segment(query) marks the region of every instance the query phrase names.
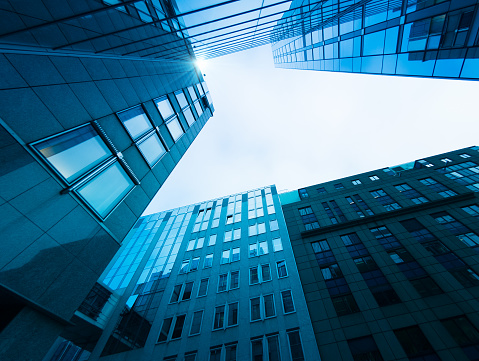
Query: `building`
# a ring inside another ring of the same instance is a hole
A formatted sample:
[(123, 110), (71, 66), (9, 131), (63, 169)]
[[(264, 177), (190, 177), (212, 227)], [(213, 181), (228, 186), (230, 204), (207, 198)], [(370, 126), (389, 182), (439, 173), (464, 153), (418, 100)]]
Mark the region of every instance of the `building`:
[(472, 147), (421, 159), (407, 164), (373, 171), (308, 187), (279, 195), (321, 358), (325, 361), (342, 360), (478, 360), (479, 354), (479, 221), (479, 147)]
[(311, 1), (295, 0), (279, 22), (271, 36), (272, 50), (276, 67), (296, 69), (393, 75), (475, 80), (479, 79), (479, 21), (477, 1), (457, 0), (429, 0), (419, 1), (413, 0)]
[(270, 186), (142, 217), (135, 225), (120, 250), (76, 313), (73, 327), (62, 335), (90, 352), (89, 360), (219, 360), (223, 361), (242, 360), (320, 360), (287, 231), (275, 186)]
[[(121, 242), (213, 113), (214, 109), (206, 84), (195, 66), (191, 47), (181, 29), (183, 21), (175, 16), (175, 4), (171, 1), (132, 1), (119, 5), (114, 1), (4, 1), (1, 6), (0, 55), (0, 135), (2, 152), (0, 179), (0, 230), (2, 237), (0, 248), (0, 297), (2, 308), (0, 328), (0, 360), (40, 360), (66, 325), (120, 246)], [(153, 47), (158, 52), (152, 56), (141, 51), (145, 47)]]

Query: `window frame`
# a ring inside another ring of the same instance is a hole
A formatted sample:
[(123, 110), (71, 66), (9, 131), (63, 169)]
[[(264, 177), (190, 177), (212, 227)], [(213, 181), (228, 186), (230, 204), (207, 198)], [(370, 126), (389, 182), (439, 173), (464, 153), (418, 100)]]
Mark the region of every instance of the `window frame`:
[[(286, 289), (288, 290), (284, 290), (280, 291), (281, 298), (282, 304), (283, 315), (291, 314), (296, 312), (295, 301), (294, 303), (293, 293), (291, 289)], [(293, 310), (288, 312), (287, 313), (285, 309), (284, 298), (283, 294), (284, 292), (288, 292), (290, 293)]]

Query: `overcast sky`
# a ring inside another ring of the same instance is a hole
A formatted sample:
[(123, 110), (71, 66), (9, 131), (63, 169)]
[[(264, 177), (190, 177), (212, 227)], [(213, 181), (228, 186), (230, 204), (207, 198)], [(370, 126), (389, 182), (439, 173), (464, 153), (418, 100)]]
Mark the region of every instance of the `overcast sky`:
[(262, 47), (206, 61), (201, 67), (212, 96), (215, 112), (144, 213), (149, 214), (276, 183), (278, 190), (291, 190), (372, 170), (400, 164), (424, 157), (478, 144), (479, 123), (477, 114), (479, 82), (399, 77), (283, 69), (274, 68), (271, 46)]

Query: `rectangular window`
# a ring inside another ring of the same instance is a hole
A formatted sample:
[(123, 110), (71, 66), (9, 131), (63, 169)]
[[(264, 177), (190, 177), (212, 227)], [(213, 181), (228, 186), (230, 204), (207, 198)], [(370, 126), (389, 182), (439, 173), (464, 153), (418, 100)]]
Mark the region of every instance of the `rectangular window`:
[(173, 317), (168, 318), (164, 319), (163, 323), (158, 340), (158, 342), (165, 342), (168, 338), (169, 333), (173, 319)]
[(279, 230), (278, 221), (279, 220), (270, 220), (270, 231), (274, 231)]
[(321, 188), (317, 188), (317, 192), (321, 194), (321, 193), (325, 193), (327, 192), (325, 188), (326, 187), (319, 187)]
[(269, 251), (267, 241), (258, 241), (249, 245), (249, 258), (264, 255), (269, 253)]
[(273, 294), (271, 294), (263, 296), (264, 310), (264, 317), (267, 318), (273, 317), (276, 315), (275, 313), (274, 298)]
[(460, 154), (459, 156), (462, 158), (469, 158), (472, 157), (468, 154)]
[(269, 358), (268, 361), (281, 361), (280, 350), (279, 339), (278, 334), (272, 334), (274, 335), (270, 335), (266, 336), (268, 350), (268, 354)]
[(216, 243), (217, 235), (215, 234), (213, 234), (209, 236), (208, 246), (214, 246)]
[(290, 348), (291, 356), (292, 361), (304, 361), (304, 355), (302, 347), (300, 335), (298, 330), (293, 330), (291, 331), (287, 331), (289, 344)]
[(241, 237), (241, 228), (238, 228), (233, 230), (233, 240), (239, 240)]
[(189, 300), (191, 297), (191, 295), (193, 287), (193, 282), (187, 282), (185, 285), (181, 299), (182, 301), (185, 300)]
[(444, 326), (451, 336), (456, 342), (471, 359), (473, 359), (473, 355), (477, 355), (477, 352), (479, 348), (479, 333), (476, 327), (464, 316), (459, 316), (445, 320), (441, 320), (442, 325)]
[(313, 212), (311, 207), (306, 207), (298, 209), (298, 210), (300, 214), (301, 218), (306, 230), (310, 230), (319, 228), (320, 227), (316, 217), (314, 213)]
[(181, 274), (186, 273), (189, 271), (189, 266), (190, 260), (184, 260), (181, 265), (179, 273)]
[(224, 241), (222, 242), (226, 243), (232, 241), (232, 230), (228, 230), (230, 231), (226, 231), (224, 237)]
[(200, 285), (198, 290), (198, 294), (197, 297), (207, 296), (207, 291), (209, 282), (209, 278), (203, 278), (205, 279), (201, 279)]
[(441, 183), (438, 182), (432, 178), (425, 178), (418, 181), (427, 186), (428, 187), (433, 191), (438, 193), (440, 195), (445, 198), (457, 195), (458, 194), (445, 186)]
[(221, 274), (219, 275), (218, 284), (218, 292), (223, 292), (227, 290), (227, 284), (228, 274)]
[(361, 183), (362, 182), (358, 179), (359, 180), (353, 180), (352, 183), (354, 185), (360, 185)]
[(214, 321), (213, 330), (222, 329), (224, 328), (225, 310), (225, 306), (218, 306), (216, 307), (215, 308), (215, 312)]
[(439, 360), (432, 347), (428, 340), (418, 326), (409, 327), (396, 330), (393, 330), (399, 342), (403, 348), (406, 354), (410, 359), (416, 357), (423, 356), (420, 358), (424, 358), (426, 356), (435, 356), (435, 358), (426, 358), (429, 360)]
[(212, 267), (213, 261), (213, 254), (207, 254), (205, 257), (204, 264), (203, 268), (208, 268)]
[(252, 361), (262, 361), (264, 360), (263, 355), (263, 342), (262, 338), (257, 339), (251, 340), (252, 354)]
[(377, 189), (379, 190), (371, 191), (370, 193), (384, 208), (387, 211), (391, 211), (402, 208), (401, 207), (392, 197), (390, 197), (384, 190), (380, 189)]
[(282, 300), (283, 306), (283, 310), (285, 314), (295, 312), (295, 310), (292, 295), (291, 290), (287, 290), (285, 291), (281, 291)]
[(209, 361), (221, 361), (221, 354), (222, 348), (220, 347), (210, 348), (210, 354)]
[(196, 335), (200, 333), (203, 315), (203, 310), (199, 311), (194, 312), (191, 325), (190, 331), (189, 335)]
[(275, 252), (281, 251), (283, 250), (283, 246), (282, 243), (281, 238), (275, 238), (272, 240), (273, 246), (274, 253)]
[(283, 259), (282, 261), (278, 261), (276, 264), (277, 266), (277, 270), (278, 278), (283, 278), (288, 276), (288, 274), (285, 262)]
[(261, 316), (260, 297), (257, 297), (255, 298), (250, 299), (250, 309), (251, 321), (261, 320)]
[(359, 338), (348, 340), (348, 345), (350, 349), (354, 361), (361, 361), (365, 360), (374, 361), (384, 361), (375, 342), (372, 336), (367, 336)]
[(306, 189), (299, 189), (298, 192), (301, 199), (304, 199), (309, 197), (309, 196)]
[(371, 175), (373, 176), (369, 176), (369, 178), (372, 182), (373, 181), (379, 180), (379, 177), (376, 175)]
[(405, 183), (394, 186), (400, 193), (412, 201), (413, 203), (418, 204), (427, 203), (429, 200), (420, 193)]
[(232, 271), (230, 274), (229, 290), (234, 289), (235, 289), (239, 287), (239, 271)]
[(238, 324), (238, 302), (236, 302), (228, 304), (228, 312), (227, 327), (239, 325)]
[(258, 269), (257, 267), (252, 267), (254, 268), (250, 268), (250, 285), (252, 285), (260, 283)]
[(475, 205), (471, 205), (471, 206), (462, 207), (461, 209), (470, 215), (474, 217), (479, 218), (479, 206)]
[(194, 257), (196, 258), (192, 258), (190, 266), (190, 272), (195, 271), (198, 269), (199, 261), (200, 261), (200, 257)]
[(237, 349), (237, 344), (231, 344), (229, 345), (225, 345), (225, 360), (223, 361), (237, 361), (237, 353), (236, 355)]
[(181, 126), (177, 116), (174, 111), (167, 97), (166, 96), (155, 100), (158, 109), (163, 119), (166, 124), (166, 126), (175, 142), (184, 134), (184, 130)]
[(249, 226), (248, 231), (249, 236), (253, 236), (265, 233), (266, 232), (265, 223), (263, 222), (261, 223), (257, 223)]
[(357, 312), (359, 312), (359, 308), (352, 294), (346, 294), (344, 295), (336, 296), (331, 298), (333, 305), (338, 316), (346, 315), (351, 314)]

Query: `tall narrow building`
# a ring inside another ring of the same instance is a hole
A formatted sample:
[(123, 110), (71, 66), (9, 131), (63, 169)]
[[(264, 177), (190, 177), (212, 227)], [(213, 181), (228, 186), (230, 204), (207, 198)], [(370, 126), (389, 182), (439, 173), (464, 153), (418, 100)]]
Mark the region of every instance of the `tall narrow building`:
[(118, 253), (76, 313), (73, 321), (77, 325), (68, 329), (62, 336), (91, 352), (89, 360), (194, 360), (229, 361), (242, 360), (299, 361), (320, 360), (286, 227), (275, 186), (270, 186), (142, 217), (132, 230)]
[(280, 197), (292, 246), (321, 358), (325, 361), (394, 360), (478, 360), (479, 354), (479, 199), (479, 147), (471, 147), (414, 161), (407, 164), (373, 171), (284, 193)]
[(313, 1), (296, 0), (292, 2), (290, 10), (285, 12), (271, 35), (272, 49), (276, 67), (296, 69), (358, 73), (477, 80), (479, 76), (479, 27), (478, 2), (465, 0), (365, 0)]
[[(2, 306), (0, 328), (0, 360), (40, 360), (62, 331), (120, 246), (121, 242), (213, 113), (214, 109), (206, 84), (196, 68), (189, 41), (185, 40), (181, 18), (176, 17), (174, 0), (128, 1), (122, 4), (115, 1), (82, 0), (50, 1), (3, 1), (0, 12), (0, 146), (2, 150), (0, 185), (0, 297)], [(148, 47), (155, 54), (146, 54), (143, 49)]]

